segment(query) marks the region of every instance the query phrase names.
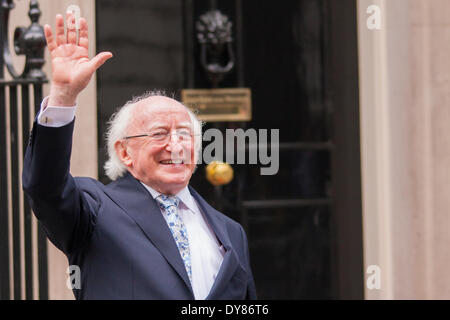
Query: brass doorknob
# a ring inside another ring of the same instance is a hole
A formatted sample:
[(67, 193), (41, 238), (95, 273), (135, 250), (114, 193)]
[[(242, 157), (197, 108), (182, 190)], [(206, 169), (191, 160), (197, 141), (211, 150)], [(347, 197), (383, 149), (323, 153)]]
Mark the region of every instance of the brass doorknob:
[(217, 186), (228, 184), (233, 178), (233, 170), (231, 166), (227, 163), (222, 162), (218, 161), (213, 161), (206, 166), (206, 178), (212, 185)]

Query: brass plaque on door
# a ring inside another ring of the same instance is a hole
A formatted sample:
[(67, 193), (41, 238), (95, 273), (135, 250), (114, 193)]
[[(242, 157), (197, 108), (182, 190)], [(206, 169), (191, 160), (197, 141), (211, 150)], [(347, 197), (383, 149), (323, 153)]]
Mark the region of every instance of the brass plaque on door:
[(183, 104), (185, 105), (196, 113), (199, 120), (209, 122), (236, 121), (251, 121), (251, 90), (248, 88), (224, 88), (222, 89), (186, 89), (182, 90), (181, 96)]

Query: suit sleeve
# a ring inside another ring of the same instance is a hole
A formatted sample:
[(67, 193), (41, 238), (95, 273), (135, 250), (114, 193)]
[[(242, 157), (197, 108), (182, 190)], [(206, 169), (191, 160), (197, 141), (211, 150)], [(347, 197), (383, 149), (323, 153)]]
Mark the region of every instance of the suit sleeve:
[(92, 192), (83, 192), (77, 185), (74, 178), (69, 174), (74, 120), (65, 126), (56, 128), (41, 126), (35, 122), (31, 134), (24, 160), (24, 167), (22, 176), (23, 188), (29, 200), (36, 217), (43, 226), (49, 238), (55, 246), (67, 254), (73, 253), (85, 244), (92, 233), (96, 220), (96, 212), (98, 212), (98, 197)]
[(242, 237), (242, 242), (244, 247), (244, 251), (246, 262), (246, 267), (248, 271), (249, 275), (247, 290), (246, 300), (255, 300), (257, 299), (255, 283), (251, 269), (250, 262), (249, 250), (248, 245), (248, 241), (244, 230), (240, 225), (240, 229)]

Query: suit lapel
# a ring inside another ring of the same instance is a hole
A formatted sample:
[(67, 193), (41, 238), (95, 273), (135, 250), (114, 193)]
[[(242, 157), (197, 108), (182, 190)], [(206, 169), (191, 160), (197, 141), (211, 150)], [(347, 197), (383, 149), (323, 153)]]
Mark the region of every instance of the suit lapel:
[(216, 299), (219, 293), (224, 292), (226, 287), (235, 273), (239, 266), (239, 262), (227, 232), (226, 227), (226, 222), (220, 218), (220, 213), (208, 204), (193, 188), (189, 186), (190, 191), (192, 195), (196, 200), (205, 216), (209, 225), (210, 225), (219, 241), (224, 247), (226, 251), (221, 265), (215, 281), (206, 299)]
[(139, 226), (143, 231), (147, 237), (158, 249), (168, 262), (175, 270), (183, 280), (193, 295), (192, 288), (184, 265), (175, 242), (168, 226), (156, 202), (142, 184), (131, 175), (128, 172), (125, 176), (109, 185), (111, 187), (106, 189), (106, 193), (110, 195), (111, 200), (121, 207)]

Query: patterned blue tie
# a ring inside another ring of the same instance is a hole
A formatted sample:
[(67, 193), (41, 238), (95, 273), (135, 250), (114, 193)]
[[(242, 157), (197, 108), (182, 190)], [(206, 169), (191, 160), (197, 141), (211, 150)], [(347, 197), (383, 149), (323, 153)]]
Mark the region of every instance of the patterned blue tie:
[(160, 195), (156, 199), (160, 207), (167, 216), (167, 222), (170, 230), (173, 236), (183, 261), (188, 275), (191, 282), (192, 282), (192, 278), (191, 259), (190, 253), (189, 242), (186, 228), (181, 218), (178, 214), (177, 210), (179, 203), (180, 199), (174, 196), (168, 197), (170, 196)]

